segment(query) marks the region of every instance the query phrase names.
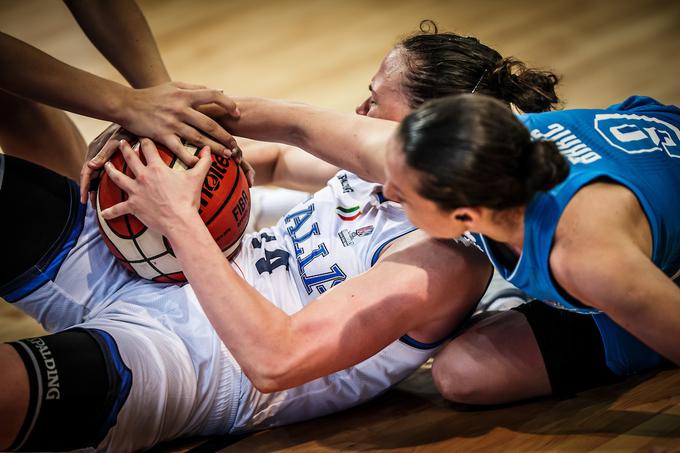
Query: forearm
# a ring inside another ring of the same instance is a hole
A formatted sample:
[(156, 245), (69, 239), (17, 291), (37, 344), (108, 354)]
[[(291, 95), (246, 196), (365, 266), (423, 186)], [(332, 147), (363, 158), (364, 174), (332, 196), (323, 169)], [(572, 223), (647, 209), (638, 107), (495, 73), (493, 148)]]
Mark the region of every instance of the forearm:
[(219, 249), (200, 218), (197, 214), (183, 216), (182, 221), (174, 222), (172, 230), (167, 234), (182, 268), (205, 312), (216, 331), (244, 370), (258, 388), (268, 389), (281, 384), (275, 380), (278, 376), (276, 363), (284, 363), (293, 352), (297, 344), (291, 341), (290, 317), (273, 305), (239, 276), (234, 271)]
[(234, 98), (242, 114), (238, 120), (226, 117), (220, 117), (220, 122), (228, 129), (239, 135), (258, 140), (283, 143), (301, 148), (317, 157), (338, 167), (349, 170), (366, 179), (378, 182), (384, 182), (385, 145), (398, 123), (350, 114), (342, 113), (298, 103), (257, 98)]
[(132, 0), (64, 0), (66, 4), (81, 27), (95, 46), (121, 73), (134, 88), (144, 88), (158, 85), (171, 81), (169, 77), (148, 24), (138, 5)]
[(275, 164), (272, 177), (272, 183), (278, 186), (296, 190), (311, 192), (315, 192), (325, 186), (329, 179), (333, 177), (339, 170), (339, 168), (312, 155), (299, 148), (288, 145), (280, 145), (280, 150), (279, 157)]
[(588, 244), (582, 241), (568, 249), (559, 250), (563, 255), (551, 260), (551, 269), (561, 287), (576, 299), (605, 313), (621, 326), (658, 353), (680, 365), (680, 344), (677, 340), (680, 329), (680, 289), (649, 258), (644, 251), (635, 245), (632, 238), (618, 236), (616, 230), (607, 230), (608, 236), (599, 236), (596, 244)]
[(270, 185), (274, 183), (274, 170), (281, 153), (281, 147), (286, 145), (276, 143), (262, 142), (241, 137), (237, 137), (238, 144), (243, 153), (243, 158), (252, 166), (255, 171), (255, 185)]
[(78, 69), (59, 61), (39, 50), (6, 34), (0, 33), (0, 87), (14, 94), (52, 106), (84, 115), (119, 123), (122, 100), (131, 93), (132, 89)]

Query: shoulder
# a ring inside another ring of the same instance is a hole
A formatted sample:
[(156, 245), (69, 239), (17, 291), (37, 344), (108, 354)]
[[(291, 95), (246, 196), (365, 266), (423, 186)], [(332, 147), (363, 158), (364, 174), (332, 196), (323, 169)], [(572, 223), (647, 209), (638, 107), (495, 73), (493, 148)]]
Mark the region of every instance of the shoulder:
[(562, 242), (570, 247), (584, 246), (589, 247), (596, 244), (600, 247), (611, 242), (631, 241), (642, 247), (643, 237), (649, 234), (649, 226), (643, 209), (634, 193), (623, 185), (610, 181), (596, 181), (581, 188), (568, 202), (559, 220), (555, 235), (555, 243)]

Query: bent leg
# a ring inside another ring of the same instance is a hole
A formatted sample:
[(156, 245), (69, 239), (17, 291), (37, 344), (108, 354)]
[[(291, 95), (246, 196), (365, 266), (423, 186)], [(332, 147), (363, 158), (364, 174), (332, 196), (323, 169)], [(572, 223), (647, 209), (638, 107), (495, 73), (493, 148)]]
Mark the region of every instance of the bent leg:
[(0, 147), (7, 154), (25, 159), (43, 166), (77, 181), (87, 150), (87, 146), (82, 136), (71, 119), (62, 111), (15, 96), (0, 89)]
[(72, 216), (78, 208), (77, 191), (66, 178), (38, 165), (12, 156), (0, 156), (0, 209), (3, 214), (3, 220), (0, 224), (0, 256), (6, 257), (0, 261), (0, 288), (6, 285), (31, 268), (42, 266), (51, 249), (62, 240), (72, 221)]
[(536, 339), (526, 318), (521, 313), (512, 310), (488, 316), (477, 322), (449, 343), (435, 358), (432, 369), (434, 382), (442, 396), (451, 401), (467, 404), (498, 404), (550, 394), (551, 390), (547, 372)]
[(0, 224), (0, 257), (13, 257), (0, 260), (0, 296), (42, 324), (46, 330), (52, 332), (61, 331), (81, 323), (112, 301), (117, 291), (139, 279), (120, 266), (101, 239), (95, 212), (79, 202), (79, 189), (75, 182), (48, 169), (16, 157), (0, 154), (0, 213), (5, 216)]
[[(453, 401), (471, 404), (496, 404), (552, 394), (561, 395), (573, 393), (619, 381), (623, 376), (616, 373), (608, 366), (603, 339), (595, 317), (554, 308), (539, 301), (532, 301), (508, 312), (500, 313), (476, 324), (454, 340), (435, 361), (433, 368), (435, 383), (445, 397)], [(632, 352), (631, 347), (623, 346), (624, 352)]]

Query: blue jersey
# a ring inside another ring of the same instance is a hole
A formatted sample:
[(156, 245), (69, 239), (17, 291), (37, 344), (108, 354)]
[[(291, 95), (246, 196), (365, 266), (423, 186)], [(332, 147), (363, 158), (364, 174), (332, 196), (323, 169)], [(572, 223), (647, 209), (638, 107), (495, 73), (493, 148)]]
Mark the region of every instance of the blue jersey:
[(474, 235), (487, 254), (505, 278), (530, 295), (562, 308), (587, 313), (596, 313), (594, 309), (581, 306), (557, 287), (549, 269), (549, 257), (557, 224), (566, 206), (579, 189), (596, 180), (606, 179), (621, 184), (633, 192), (639, 201), (648, 219), (653, 241), (652, 260), (664, 273), (677, 282), (680, 270), (680, 108), (664, 105), (648, 97), (633, 96), (621, 103), (602, 110), (572, 110), (523, 115), (519, 117), (529, 130), (533, 140), (553, 140), (570, 164), (570, 173), (566, 180), (548, 192), (540, 192), (530, 201), (525, 212), (524, 241), (521, 255), (514, 269), (505, 266), (495, 257), (486, 238)]

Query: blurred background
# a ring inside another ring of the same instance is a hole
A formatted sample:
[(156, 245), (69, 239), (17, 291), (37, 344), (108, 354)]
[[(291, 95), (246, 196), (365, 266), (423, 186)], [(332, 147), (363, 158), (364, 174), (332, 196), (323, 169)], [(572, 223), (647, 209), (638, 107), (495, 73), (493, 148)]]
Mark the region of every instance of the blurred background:
[[(646, 94), (668, 103), (680, 103), (680, 0), (545, 0), (466, 0), (343, 0), (139, 0), (140, 5), (149, 22), (170, 73), (175, 80), (200, 83), (236, 94), (249, 94), (299, 100), (342, 110), (351, 110), (366, 96), (368, 83), (385, 53), (402, 37), (416, 31), (420, 20), (426, 18), (434, 19), (441, 29), (474, 36), (507, 56), (512, 55), (532, 65), (550, 69), (563, 76), (560, 92), (566, 107), (598, 107), (617, 102), (632, 94)], [(61, 2), (57, 0), (0, 0), (0, 30), (23, 40), (70, 64), (108, 78), (124, 81), (89, 42)], [(104, 125), (98, 122), (76, 118), (87, 140), (93, 138)]]
[[(392, 0), (388, 1), (348, 0), (139, 0), (140, 5), (154, 33), (162, 55), (173, 79), (224, 89), (226, 94), (254, 95), (298, 100), (349, 112), (367, 96), (367, 85), (383, 57), (400, 38), (417, 31), (420, 19), (434, 19), (441, 29), (475, 37), (507, 56), (514, 56), (533, 66), (551, 70), (563, 77), (558, 90), (566, 108), (607, 106), (634, 94), (646, 94), (666, 103), (680, 104), (680, 0), (547, 0), (543, 1), (517, 0)], [(35, 46), (65, 62), (107, 78), (124, 81), (90, 43), (59, 0), (0, 0), (0, 30)], [(0, 306), (0, 341), (39, 332), (37, 326), (15, 314), (2, 302)], [(106, 123), (74, 115), (74, 120), (88, 142), (104, 128)], [(11, 213), (2, 213), (4, 222)]]

